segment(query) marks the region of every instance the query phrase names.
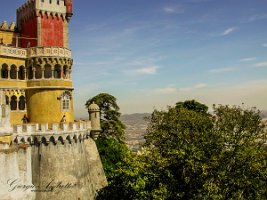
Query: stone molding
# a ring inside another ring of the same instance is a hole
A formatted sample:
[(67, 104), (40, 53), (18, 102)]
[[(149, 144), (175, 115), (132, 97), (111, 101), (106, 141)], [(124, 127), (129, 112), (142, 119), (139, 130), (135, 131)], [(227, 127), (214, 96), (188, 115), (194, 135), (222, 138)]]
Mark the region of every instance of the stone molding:
[(27, 57), (27, 53), (26, 49), (19, 48), (15, 47), (6, 46), (4, 45), (0, 45), (0, 56), (5, 56), (19, 58), (26, 59)]
[(28, 48), (28, 58), (35, 57), (57, 57), (72, 58), (71, 50), (66, 48), (60, 47), (31, 47), (33, 48)]
[(18, 58), (27, 59), (25, 58), (44, 57), (56, 57), (67, 58), (72, 59), (72, 55), (71, 50), (66, 48), (60, 47), (34, 47), (26, 49), (15, 47), (8, 46), (2, 45), (0, 43), (0, 56), (5, 56)]

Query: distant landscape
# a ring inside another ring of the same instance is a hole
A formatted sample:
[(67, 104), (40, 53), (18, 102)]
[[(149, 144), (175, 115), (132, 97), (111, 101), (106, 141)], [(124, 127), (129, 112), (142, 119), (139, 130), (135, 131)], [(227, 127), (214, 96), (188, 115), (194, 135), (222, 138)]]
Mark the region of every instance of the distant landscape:
[(126, 125), (126, 129), (125, 134), (126, 142), (129, 146), (132, 151), (138, 151), (140, 147), (140, 145), (144, 143), (144, 137), (146, 130), (148, 122), (148, 121), (145, 120), (145, 118), (150, 117), (151, 114), (149, 113), (136, 113), (134, 114), (122, 115), (121, 117), (121, 121)]
[[(126, 129), (125, 134), (126, 142), (132, 151), (138, 151), (140, 147), (145, 141), (144, 137), (145, 135), (148, 122), (148, 121), (144, 119), (147, 118), (151, 116), (151, 114), (149, 113), (137, 113), (133, 114), (126, 114), (121, 116), (121, 121), (126, 125)], [(263, 121), (267, 121), (267, 111), (265, 110), (266, 111), (261, 111), (261, 117), (265, 120)]]

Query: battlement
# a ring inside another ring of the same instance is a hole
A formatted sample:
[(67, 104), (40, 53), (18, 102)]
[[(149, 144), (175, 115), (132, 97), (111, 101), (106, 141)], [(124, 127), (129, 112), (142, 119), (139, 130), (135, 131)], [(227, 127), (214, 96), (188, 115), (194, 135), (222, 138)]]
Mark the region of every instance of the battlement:
[(12, 24), (8, 25), (7, 21), (3, 21), (1, 25), (0, 26), (0, 30), (5, 31), (15, 31), (16, 25), (15, 27), (15, 22), (11, 22), (11, 23)]
[(29, 19), (34, 16), (38, 16), (40, 13), (40, 16), (44, 16), (44, 15), (48, 16), (52, 15), (53, 17), (56, 16), (61, 16), (63, 20), (66, 18), (67, 14), (67, 8), (65, 4), (65, 0), (28, 0), (27, 2), (17, 9), (17, 12), (18, 20), (25, 20)]
[(49, 128), (48, 124), (33, 124), (17, 125), (13, 127), (13, 142), (16, 144), (28, 144), (32, 145), (39, 144), (44, 144), (46, 145), (52, 142), (55, 146), (59, 142), (63, 145), (66, 141), (70, 143), (75, 142), (75, 143), (82, 140), (86, 138), (90, 135), (91, 125), (91, 121), (81, 121), (83, 122), (65, 123), (53, 123), (51, 128)]

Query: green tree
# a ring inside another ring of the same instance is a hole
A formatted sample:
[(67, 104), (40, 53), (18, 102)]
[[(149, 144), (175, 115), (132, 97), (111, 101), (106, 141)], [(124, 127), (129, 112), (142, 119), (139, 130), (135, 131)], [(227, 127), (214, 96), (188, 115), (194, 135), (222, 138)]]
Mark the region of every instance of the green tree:
[(154, 110), (151, 116), (149, 125), (147, 131), (146, 142), (142, 150), (136, 154), (124, 154), (120, 167), (116, 168), (113, 174), (112, 184), (101, 191), (98, 198), (101, 199), (114, 199), (118, 200), (129, 199), (166, 199), (170, 200), (183, 199), (266, 199), (267, 195), (267, 157), (266, 152), (263, 148), (263, 144), (262, 139), (264, 135), (263, 127), (259, 113), (256, 109), (245, 109), (235, 106), (214, 106), (214, 114), (210, 115), (205, 112), (200, 112), (194, 109), (170, 107), (165, 111)]
[(121, 122), (120, 118), (121, 114), (119, 111), (119, 106), (117, 105), (116, 98), (113, 96), (107, 93), (100, 93), (87, 101), (85, 105), (88, 108), (93, 102), (97, 104), (100, 108), (101, 116), (101, 130), (102, 128), (101, 136), (111, 136), (115, 138), (119, 141), (123, 141), (124, 139), (124, 135), (125, 125)]
[(157, 182), (168, 191), (161, 199), (266, 199), (267, 191), (267, 165), (266, 159), (267, 157), (262, 145), (263, 133), (263, 126), (258, 111), (254, 109), (243, 109), (239, 107), (220, 106), (214, 108), (214, 116), (210, 116), (197, 111), (195, 109), (175, 108), (169, 107), (167, 111), (154, 111), (148, 129), (148, 134), (146, 138), (146, 147), (150, 148), (153, 154), (159, 154), (157, 162), (161, 162), (160, 166), (155, 167), (156, 173), (153, 168), (151, 174), (157, 174)]
[(207, 107), (206, 105), (201, 103), (194, 100), (187, 100), (183, 102), (177, 102), (176, 104), (176, 108), (185, 108), (189, 110), (194, 110), (192, 111), (207, 113), (208, 109), (208, 105)]

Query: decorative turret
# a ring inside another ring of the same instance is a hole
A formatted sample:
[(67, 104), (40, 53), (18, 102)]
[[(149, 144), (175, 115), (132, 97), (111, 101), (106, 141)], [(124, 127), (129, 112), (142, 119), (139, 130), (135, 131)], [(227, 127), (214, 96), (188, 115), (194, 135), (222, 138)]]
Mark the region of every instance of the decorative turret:
[(89, 119), (91, 122), (92, 129), (91, 132), (91, 137), (96, 140), (99, 135), (100, 131), (101, 131), (100, 118), (100, 109), (98, 105), (94, 102), (88, 107)]

